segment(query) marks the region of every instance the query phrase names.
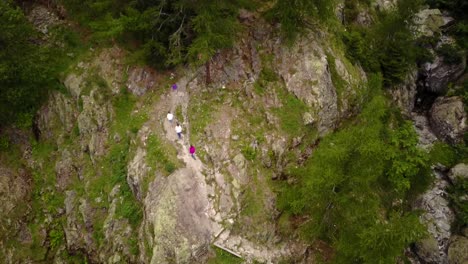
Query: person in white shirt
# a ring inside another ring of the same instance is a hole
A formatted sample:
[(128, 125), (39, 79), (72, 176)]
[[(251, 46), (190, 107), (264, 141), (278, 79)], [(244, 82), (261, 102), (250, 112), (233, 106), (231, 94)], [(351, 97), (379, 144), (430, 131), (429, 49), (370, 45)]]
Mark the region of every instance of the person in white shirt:
[(172, 113), (169, 111), (167, 115), (167, 118), (170, 123), (172, 123), (173, 117), (174, 117)]
[(181, 136), (182, 128), (178, 122), (175, 128), (175, 130), (177, 134), (179, 139), (181, 139)]

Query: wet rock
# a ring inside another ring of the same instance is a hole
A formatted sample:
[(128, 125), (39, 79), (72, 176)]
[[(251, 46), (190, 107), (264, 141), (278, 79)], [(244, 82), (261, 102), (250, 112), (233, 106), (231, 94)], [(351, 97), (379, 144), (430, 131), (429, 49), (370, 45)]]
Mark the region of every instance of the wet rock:
[(460, 179), (467, 179), (468, 177), (468, 165), (466, 164), (460, 163), (453, 167), (448, 174), (449, 177), (453, 184), (457, 184)]
[(450, 143), (455, 144), (460, 142), (463, 140), (463, 136), (466, 130), (466, 116), (462, 99), (459, 97), (438, 97), (434, 103), (430, 111), (430, 122), (432, 129), (436, 134), (440, 138)]
[(453, 236), (450, 240), (450, 246), (448, 250), (448, 254), (449, 262), (451, 264), (464, 264), (468, 263), (468, 238), (467, 238), (463, 236)]

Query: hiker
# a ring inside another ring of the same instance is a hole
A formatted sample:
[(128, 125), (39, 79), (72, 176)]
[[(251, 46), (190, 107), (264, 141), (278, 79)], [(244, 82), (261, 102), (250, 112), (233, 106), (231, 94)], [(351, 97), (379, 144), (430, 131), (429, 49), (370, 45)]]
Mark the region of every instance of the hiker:
[(192, 145), (190, 145), (189, 151), (193, 159), (196, 159), (194, 155), (194, 154), (196, 150), (194, 146)]
[(168, 110), (167, 118), (170, 123), (172, 123), (173, 117), (174, 117), (173, 114), (169, 111)]
[(181, 139), (181, 136), (182, 128), (178, 122), (175, 128), (175, 130), (177, 134), (179, 139)]
[(177, 84), (174, 83), (172, 86), (172, 90), (175, 91), (176, 91), (178, 87)]

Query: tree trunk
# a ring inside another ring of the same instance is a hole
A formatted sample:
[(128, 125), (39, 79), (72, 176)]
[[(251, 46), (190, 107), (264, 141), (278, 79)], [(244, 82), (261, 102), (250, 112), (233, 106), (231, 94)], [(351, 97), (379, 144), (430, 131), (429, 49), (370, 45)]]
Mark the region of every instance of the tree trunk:
[(205, 63), (206, 77), (206, 85), (209, 85), (211, 82), (210, 67), (210, 60), (209, 60)]

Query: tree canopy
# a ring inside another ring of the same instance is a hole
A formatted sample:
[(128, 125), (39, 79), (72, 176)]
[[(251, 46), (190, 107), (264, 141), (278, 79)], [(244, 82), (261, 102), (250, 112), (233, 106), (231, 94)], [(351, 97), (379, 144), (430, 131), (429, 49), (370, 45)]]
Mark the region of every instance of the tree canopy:
[(25, 17), (23, 11), (13, 3), (9, 1), (1, 1), (0, 4), (0, 123), (3, 124), (14, 122), (18, 116), (31, 113), (31, 109), (35, 108), (45, 96), (47, 89), (47, 85), (52, 79), (49, 61), (49, 57), (46, 50), (34, 44), (35, 31)]

